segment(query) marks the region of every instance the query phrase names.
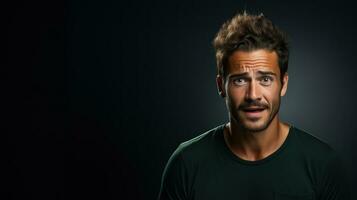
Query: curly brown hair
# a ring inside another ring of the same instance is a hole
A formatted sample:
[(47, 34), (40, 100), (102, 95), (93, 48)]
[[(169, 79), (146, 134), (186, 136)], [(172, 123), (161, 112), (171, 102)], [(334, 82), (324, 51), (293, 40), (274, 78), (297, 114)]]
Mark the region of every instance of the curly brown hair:
[(281, 81), (288, 68), (288, 61), (289, 53), (287, 35), (276, 26), (266, 17), (262, 14), (258, 15), (250, 15), (245, 10), (242, 14), (238, 14), (223, 24), (216, 36), (213, 42), (213, 45), (216, 51), (217, 70), (219, 75), (223, 76), (225, 79), (225, 66), (230, 55), (236, 50), (251, 51), (259, 49), (265, 49), (270, 51), (274, 51), (277, 53), (281, 77)]

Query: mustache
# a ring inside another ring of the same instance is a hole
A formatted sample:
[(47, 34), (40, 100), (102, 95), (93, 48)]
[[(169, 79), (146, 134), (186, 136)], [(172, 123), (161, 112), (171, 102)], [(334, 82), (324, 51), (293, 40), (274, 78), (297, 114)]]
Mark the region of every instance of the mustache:
[(257, 101), (254, 101), (250, 102), (243, 102), (238, 108), (238, 110), (245, 109), (252, 107), (262, 108), (267, 109), (269, 108), (269, 105), (268, 104)]

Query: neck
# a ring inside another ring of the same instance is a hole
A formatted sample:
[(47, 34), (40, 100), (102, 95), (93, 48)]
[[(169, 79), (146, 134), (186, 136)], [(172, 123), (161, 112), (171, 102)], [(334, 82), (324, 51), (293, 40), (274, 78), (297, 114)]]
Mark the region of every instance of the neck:
[(261, 131), (255, 132), (250, 131), (243, 128), (240, 124), (236, 123), (232, 119), (227, 125), (225, 129), (225, 139), (226, 143), (233, 153), (244, 160), (248, 160), (253, 161), (262, 159), (270, 155), (276, 151), (284, 142), (288, 134), (289, 126), (279, 121), (278, 115), (276, 115), (267, 128)]

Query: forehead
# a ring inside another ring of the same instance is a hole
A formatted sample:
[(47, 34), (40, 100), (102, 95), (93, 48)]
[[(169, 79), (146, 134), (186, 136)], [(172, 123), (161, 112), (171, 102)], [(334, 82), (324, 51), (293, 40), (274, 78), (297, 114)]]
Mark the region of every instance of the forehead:
[(261, 70), (270, 71), (277, 73), (279, 73), (280, 69), (279, 71), (278, 57), (275, 51), (270, 51), (262, 49), (258, 49), (260, 50), (249, 51), (245, 51), (239, 50), (234, 52), (228, 59), (228, 74), (233, 73), (245, 72)]

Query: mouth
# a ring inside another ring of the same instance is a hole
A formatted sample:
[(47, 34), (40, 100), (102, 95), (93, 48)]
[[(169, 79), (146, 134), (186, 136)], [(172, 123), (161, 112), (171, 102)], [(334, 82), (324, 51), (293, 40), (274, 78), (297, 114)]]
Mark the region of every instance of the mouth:
[(261, 107), (246, 107), (248, 108), (243, 108), (242, 111), (247, 112), (252, 112), (253, 113), (260, 112), (266, 109), (267, 108)]
[(263, 112), (266, 108), (264, 107), (246, 107), (241, 109), (245, 114), (248, 118), (259, 118), (261, 117)]

